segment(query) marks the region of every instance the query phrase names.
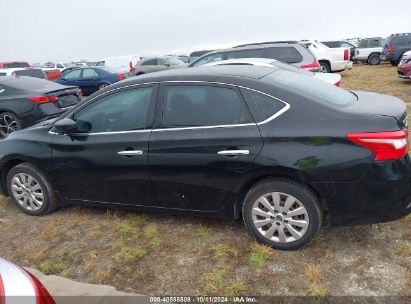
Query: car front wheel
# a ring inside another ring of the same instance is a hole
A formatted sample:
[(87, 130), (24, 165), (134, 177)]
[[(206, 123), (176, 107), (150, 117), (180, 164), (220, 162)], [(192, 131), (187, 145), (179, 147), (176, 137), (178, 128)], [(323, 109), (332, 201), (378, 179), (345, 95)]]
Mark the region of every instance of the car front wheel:
[(243, 206), (243, 218), (248, 231), (260, 242), (276, 249), (287, 250), (297, 249), (309, 243), (317, 234), (321, 226), (322, 219), (322, 215), (317, 198), (313, 192), (305, 186), (288, 179), (268, 179), (255, 185), (249, 192), (246, 197)]
[(48, 213), (57, 208), (57, 199), (54, 191), (46, 176), (41, 171), (41, 170), (29, 163), (20, 163), (9, 170), (6, 181), (8, 192), (12, 200), (21, 210), (30, 215), (43, 215)]

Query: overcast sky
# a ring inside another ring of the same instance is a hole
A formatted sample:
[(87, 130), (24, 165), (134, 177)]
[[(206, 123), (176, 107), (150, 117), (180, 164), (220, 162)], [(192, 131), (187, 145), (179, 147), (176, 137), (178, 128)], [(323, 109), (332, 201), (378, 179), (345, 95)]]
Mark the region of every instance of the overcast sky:
[(409, 0), (246, 0), (109, 0), (0, 0), (0, 61), (11, 60), (26, 60), (30, 62), (38, 62), (81, 59), (94, 60), (101, 58), (128, 55), (150, 55), (176, 53), (186, 53), (204, 48), (229, 47), (238, 43), (259, 41), (312, 39), (325, 40), (359, 37), (386, 36), (392, 33), (411, 32), (411, 14)]

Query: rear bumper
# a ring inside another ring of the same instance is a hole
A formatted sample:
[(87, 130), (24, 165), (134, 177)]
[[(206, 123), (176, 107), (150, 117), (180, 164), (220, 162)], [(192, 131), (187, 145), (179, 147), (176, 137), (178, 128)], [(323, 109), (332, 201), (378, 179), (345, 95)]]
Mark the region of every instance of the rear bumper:
[(401, 160), (374, 162), (366, 174), (360, 181), (352, 183), (318, 183), (314, 186), (325, 199), (328, 210), (330, 216), (330, 220), (333, 225), (349, 225), (378, 223), (396, 220), (411, 213), (411, 165), (409, 157), (405, 156)]
[(351, 61), (336, 61), (338, 62), (333, 62), (331, 68), (333, 72), (336, 71), (340, 71), (347, 70), (345, 69), (351, 70), (353, 66), (353, 62)]

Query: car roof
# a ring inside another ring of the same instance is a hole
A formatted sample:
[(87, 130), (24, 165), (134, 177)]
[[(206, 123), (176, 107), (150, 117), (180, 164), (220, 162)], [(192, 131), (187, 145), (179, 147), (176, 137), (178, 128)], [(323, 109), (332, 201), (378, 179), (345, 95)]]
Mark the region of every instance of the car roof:
[(203, 66), (213, 66), (222, 65), (237, 64), (239, 65), (243, 64), (256, 65), (260, 64), (269, 66), (271, 63), (279, 61), (275, 59), (265, 58), (237, 58), (239, 59), (234, 59), (222, 60), (208, 63)]
[(227, 66), (221, 65), (223, 66), (216, 66), (212, 68), (204, 66), (196, 67), (192, 68), (174, 69), (158, 72), (150, 73), (133, 77), (117, 83), (119, 87), (121, 83), (129, 85), (133, 84), (153, 82), (176, 81), (212, 81), (218, 78), (221, 79), (223, 78), (228, 81), (233, 81), (241, 79), (258, 80), (280, 69), (273, 67), (261, 67), (245, 65), (233, 65)]

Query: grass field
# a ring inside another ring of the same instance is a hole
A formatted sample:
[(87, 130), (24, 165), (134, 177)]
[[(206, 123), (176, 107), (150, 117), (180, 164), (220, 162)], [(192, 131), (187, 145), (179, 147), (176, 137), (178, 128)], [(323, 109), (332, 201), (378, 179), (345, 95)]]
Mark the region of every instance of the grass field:
[[(30, 217), (23, 214), (6, 198), (0, 197), (0, 255), (21, 265), (33, 267), (47, 274), (61, 275), (78, 281), (113, 285), (119, 290), (151, 295), (307, 295), (321, 298), (330, 295), (411, 295), (411, 216), (392, 223), (342, 228), (323, 228), (314, 242), (301, 250), (290, 252), (276, 251), (256, 243), (247, 233), (242, 223), (193, 217), (74, 207), (63, 209), (43, 217)], [(396, 95), (411, 105), (411, 83), (397, 78), (393, 67), (385, 64), (377, 66), (355, 65), (353, 70), (343, 73), (343, 87), (366, 90)]]

